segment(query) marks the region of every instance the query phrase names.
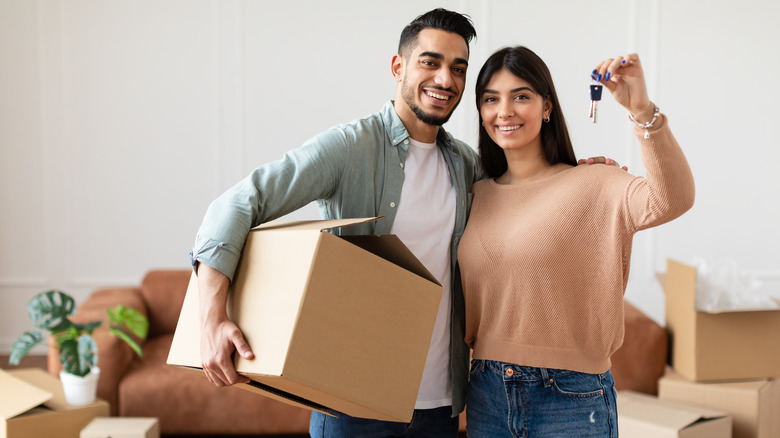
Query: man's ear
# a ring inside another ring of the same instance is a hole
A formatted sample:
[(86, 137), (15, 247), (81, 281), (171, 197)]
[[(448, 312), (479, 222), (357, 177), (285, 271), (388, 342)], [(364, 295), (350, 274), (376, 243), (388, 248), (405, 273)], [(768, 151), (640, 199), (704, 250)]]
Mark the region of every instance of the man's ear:
[(391, 60), (391, 72), (395, 80), (400, 83), (403, 77), (404, 61), (403, 57), (399, 54), (395, 54)]

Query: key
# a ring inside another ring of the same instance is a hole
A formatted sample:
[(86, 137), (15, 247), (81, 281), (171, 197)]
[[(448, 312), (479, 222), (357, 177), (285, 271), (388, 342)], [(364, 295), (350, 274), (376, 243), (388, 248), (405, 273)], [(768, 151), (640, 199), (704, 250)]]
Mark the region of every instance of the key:
[(603, 87), (602, 85), (597, 83), (598, 84), (591, 84), (590, 87), (591, 102), (590, 105), (589, 116), (593, 121), (594, 125), (597, 121), (597, 107), (598, 103), (601, 99)]

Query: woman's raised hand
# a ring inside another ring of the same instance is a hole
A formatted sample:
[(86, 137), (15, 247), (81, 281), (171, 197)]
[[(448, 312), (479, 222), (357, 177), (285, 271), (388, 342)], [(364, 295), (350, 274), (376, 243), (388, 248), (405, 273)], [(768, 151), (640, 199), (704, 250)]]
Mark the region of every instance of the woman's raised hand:
[(625, 107), (632, 114), (638, 114), (647, 108), (651, 103), (648, 96), (642, 65), (637, 54), (633, 53), (624, 56), (608, 59), (600, 63), (592, 73), (592, 78), (603, 84), (610, 92), (618, 103)]

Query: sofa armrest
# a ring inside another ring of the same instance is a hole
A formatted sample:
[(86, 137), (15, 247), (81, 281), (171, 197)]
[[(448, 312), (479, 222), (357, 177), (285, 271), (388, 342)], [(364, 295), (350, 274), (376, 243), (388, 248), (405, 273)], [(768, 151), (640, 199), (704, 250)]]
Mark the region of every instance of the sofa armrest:
[(141, 294), (149, 309), (150, 337), (173, 334), (178, 323), (179, 316), (190, 280), (193, 273), (192, 269), (186, 269), (180, 270), (170, 269), (168, 270), (152, 270), (147, 273), (141, 283)]
[[(116, 415), (117, 409), (117, 393), (120, 380), (137, 357), (135, 353), (126, 343), (117, 337), (111, 335), (108, 329), (108, 319), (106, 309), (121, 305), (133, 308), (148, 318), (149, 312), (140, 292), (140, 288), (133, 287), (100, 289), (94, 292), (79, 306), (71, 319), (75, 322), (82, 323), (91, 321), (102, 320), (102, 324), (93, 334), (98, 346), (98, 360), (97, 365), (101, 371), (97, 393), (98, 397), (110, 402), (112, 415)], [(51, 374), (58, 375), (62, 367), (59, 358), (57, 347), (53, 339), (49, 339), (50, 347), (48, 357), (48, 369)], [(138, 345), (144, 346), (145, 341), (141, 340)]]
[(663, 374), (667, 363), (669, 339), (667, 331), (652, 319), (624, 299), (624, 312), (625, 330), (623, 344), (611, 357), (612, 365), (612, 372), (617, 390), (632, 390), (654, 395), (657, 395), (658, 380)]

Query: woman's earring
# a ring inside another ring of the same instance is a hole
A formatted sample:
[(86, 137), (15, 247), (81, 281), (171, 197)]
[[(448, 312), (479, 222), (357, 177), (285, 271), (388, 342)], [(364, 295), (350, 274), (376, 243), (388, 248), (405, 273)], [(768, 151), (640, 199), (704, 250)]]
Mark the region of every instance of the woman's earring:
[(545, 121), (543, 122), (549, 123), (550, 119), (550, 115), (548, 114), (549, 115), (545, 115), (543, 119)]

